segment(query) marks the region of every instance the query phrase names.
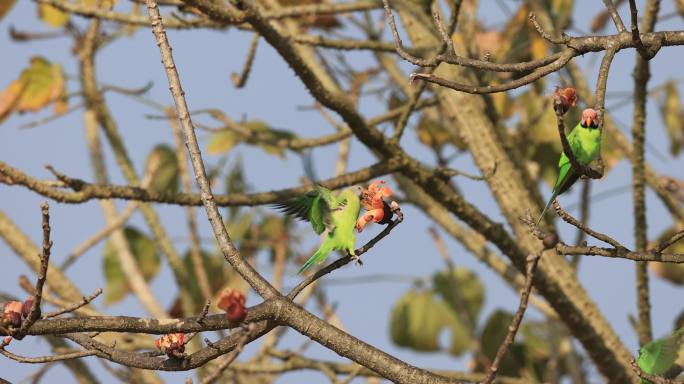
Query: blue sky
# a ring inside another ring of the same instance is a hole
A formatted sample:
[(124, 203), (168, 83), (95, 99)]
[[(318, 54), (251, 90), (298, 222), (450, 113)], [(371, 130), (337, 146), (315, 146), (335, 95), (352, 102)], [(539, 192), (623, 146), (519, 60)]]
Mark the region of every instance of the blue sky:
[[(250, 79), (244, 89), (235, 89), (230, 81), (231, 72), (240, 71), (251, 37), (247, 32), (171, 31), (169, 36), (190, 108), (222, 108), (231, 118), (259, 118), (277, 127), (289, 129), (304, 137), (316, 137), (334, 131), (317, 112), (298, 109), (314, 102), (299, 80), (268, 45), (261, 41)], [(0, 159), (38, 178), (52, 178), (43, 166), (48, 164), (71, 176), (91, 180), (81, 113), (77, 112), (30, 130), (19, 126), (36, 119), (36, 115), (13, 116), (0, 125)], [(412, 364), (428, 368), (465, 369), (465, 359), (456, 359), (445, 353), (417, 353), (393, 345), (389, 338), (389, 315), (393, 304), (412, 284), (406, 281), (330, 285), (327, 294), (348, 332)], [(388, 274), (426, 279), (444, 266), (426, 230), (432, 223), (419, 211), (407, 205), (405, 222), (366, 255), (363, 267), (349, 266), (324, 279), (331, 282), (345, 278)], [(99, 82), (133, 88), (154, 81), (148, 97), (167, 106), (171, 101), (153, 34), (143, 29), (106, 47), (97, 58)], [(580, 279), (628, 347), (636, 352), (637, 342), (626, 315), (636, 313), (633, 263), (615, 259), (585, 258), (580, 266)], [(3, 52), (0, 87), (4, 88), (28, 63), (30, 56), (42, 55), (63, 65), (67, 74), (76, 76), (76, 59), (70, 55), (72, 41), (66, 38), (28, 43), (11, 42), (8, 33), (10, 26), (29, 31), (49, 30), (35, 18), (35, 3), (20, 0), (0, 24), (0, 48)], [(167, 122), (144, 118), (158, 112), (125, 96), (109, 93), (106, 97), (136, 167), (141, 175), (146, 155), (157, 143), (174, 143)], [(51, 202), (54, 262), (61, 263), (70, 250), (105, 224), (96, 201), (74, 206)], [(242, 156), (252, 190), (258, 191), (295, 186), (303, 173), (298, 156), (289, 153), (285, 161), (265, 155), (261, 150), (240, 146), (231, 153), (231, 161)], [(631, 201), (631, 193), (627, 192), (592, 203), (590, 225), (629, 246), (633, 245)], [(45, 199), (22, 188), (0, 185), (0, 208), (37, 244), (41, 238), (39, 204)], [(474, 270), (488, 288), (483, 316), (498, 308), (515, 309), (518, 297), (493, 273), (445, 236), (454, 264)], [(669, 157), (669, 147), (655, 101), (648, 104), (647, 124), (649, 148), (646, 159), (662, 174), (681, 178), (684, 160)], [(653, 325), (656, 336), (667, 333), (682, 308), (672, 304), (672, 298), (681, 295), (681, 288), (653, 277), (652, 282)], [(85, 294), (105, 285), (101, 266), (102, 244), (89, 251), (67, 274)], [(652, 62), (651, 86), (680, 76), (681, 48), (664, 48)], [(0, 290), (22, 297), (26, 294), (17, 286), (17, 276), (33, 273), (1, 242), (0, 254), (4, 261)], [(633, 51), (623, 51), (616, 56), (608, 83), (608, 91), (632, 91)], [(161, 205), (156, 208), (181, 253), (188, 247), (184, 209)], [(483, 182), (457, 179), (463, 194), (494, 219), (503, 221)], [(647, 194), (649, 236), (651, 240), (670, 224), (670, 217), (651, 191)], [(593, 194), (631, 184), (630, 164), (623, 161), (604, 178), (591, 186)], [(150, 285), (165, 307), (176, 297), (172, 275), (166, 266)], [(325, 179), (334, 173), (336, 146), (330, 146), (313, 151), (318, 175)], [(32, 373), (37, 367), (0, 359), (0, 376), (14, 382)], [(45, 342), (37, 338), (28, 338), (9, 347), (12, 352), (35, 357), (50, 352)], [(139, 301), (131, 297), (111, 307), (96, 306), (110, 314), (147, 316)], [(480, 16), (485, 25), (498, 26), (506, 18), (494, 1), (482, 1)], [(601, 2), (583, 1), (575, 18), (578, 27), (584, 31), (601, 6)], [(368, 165), (374, 160), (358, 141), (352, 143), (350, 170)], [(319, 382), (325, 378), (316, 372), (297, 372), (281, 376), (277, 383)], [(404, 140), (410, 153), (426, 161), (433, 160), (428, 151), (415, 142), (413, 131)], [(382, 112), (384, 104), (369, 97), (363, 99), (361, 110), (369, 118)], [(577, 59), (594, 83), (597, 71), (596, 55), (589, 54)], [(125, 183), (109, 151), (106, 158), (113, 183)], [(451, 166), (470, 172), (478, 172), (468, 156), (460, 156)], [(309, 348), (308, 356), (336, 360), (336, 354), (316, 346)], [(306, 340), (303, 336), (288, 331), (282, 345), (294, 348)], [(675, 17), (658, 24), (657, 29), (683, 29), (682, 19)], [(115, 380), (91, 357), (87, 363), (108, 382)], [(48, 372), (47, 380), (70, 376), (59, 364)], [(360, 67), (369, 62), (369, 55), (355, 52), (349, 60)], [(613, 112), (624, 122), (631, 122), (631, 106)], [(163, 374), (171, 382), (180, 382), (190, 375), (184, 372)], [(579, 187), (560, 199), (566, 205), (577, 202)], [(198, 210), (202, 232), (206, 238), (211, 234), (202, 211)], [(563, 224), (558, 225), (564, 238), (574, 239), (574, 230)], [(147, 228), (138, 213), (130, 222), (140, 228)], [(672, 2), (664, 2), (661, 14), (673, 12)], [(267, 258), (261, 257), (258, 264), (268, 276)], [(360, 237), (359, 243), (376, 232), (377, 226)], [(69, 92), (78, 89), (76, 80), (68, 81)], [(206, 146), (208, 134), (199, 132), (201, 143)], [(288, 276), (286, 287), (292, 287), (298, 280)], [(622, 7), (623, 19), (629, 20), (627, 9)], [(260, 300), (251, 293), (249, 305)], [(556, 78), (550, 77), (549, 92)], [(218, 157), (206, 155), (211, 163)], [(547, 197), (550, 192), (545, 186), (542, 191)], [(512, 9), (518, 2), (507, 2)], [(120, 209), (126, 202), (116, 202)]]

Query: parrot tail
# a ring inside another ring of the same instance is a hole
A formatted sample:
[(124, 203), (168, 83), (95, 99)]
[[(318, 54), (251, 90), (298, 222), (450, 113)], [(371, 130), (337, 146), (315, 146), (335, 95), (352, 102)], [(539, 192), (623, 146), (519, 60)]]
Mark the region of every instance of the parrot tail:
[(558, 192), (554, 190), (552, 194), (552, 195), (548, 201), (541, 214), (537, 221), (536, 225), (538, 228), (540, 221), (544, 218), (545, 214), (550, 206), (551, 204), (557, 196), (558, 194)]
[(327, 258), (329, 254), (332, 250), (332, 246), (329, 241), (325, 241), (321, 246), (306, 262), (298, 271), (297, 274), (300, 274), (310, 267), (311, 265), (323, 262)]

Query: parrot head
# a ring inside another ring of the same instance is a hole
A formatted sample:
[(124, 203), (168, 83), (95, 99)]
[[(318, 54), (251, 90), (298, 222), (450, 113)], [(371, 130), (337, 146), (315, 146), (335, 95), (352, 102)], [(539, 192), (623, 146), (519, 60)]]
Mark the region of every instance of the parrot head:
[(362, 197), (363, 193), (364, 193), (364, 189), (362, 186), (358, 185), (354, 185), (348, 188), (351, 191), (356, 195), (360, 197)]
[(581, 125), (586, 128), (597, 128), (598, 126), (598, 120), (597, 113), (594, 109), (588, 108), (582, 112)]

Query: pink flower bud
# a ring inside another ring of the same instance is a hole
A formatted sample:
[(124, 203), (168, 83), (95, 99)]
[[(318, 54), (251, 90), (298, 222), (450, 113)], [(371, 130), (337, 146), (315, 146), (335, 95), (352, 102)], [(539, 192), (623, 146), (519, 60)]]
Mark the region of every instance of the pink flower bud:
[(158, 349), (169, 357), (174, 358), (180, 358), (184, 357), (185, 345), (185, 334), (181, 332), (182, 333), (172, 333), (164, 335), (159, 338), (155, 340), (155, 344)]
[(12, 327), (16, 328), (21, 326), (22, 318), (22, 309), (23, 303), (18, 301), (9, 301), (4, 304), (2, 316), (2, 324), (6, 327)]

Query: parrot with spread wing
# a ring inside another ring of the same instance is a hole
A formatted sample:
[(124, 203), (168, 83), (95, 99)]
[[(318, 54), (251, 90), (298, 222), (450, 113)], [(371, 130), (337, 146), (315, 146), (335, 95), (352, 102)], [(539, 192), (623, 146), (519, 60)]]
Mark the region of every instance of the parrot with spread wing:
[(331, 251), (336, 250), (342, 250), (354, 257), (355, 236), (354, 232), (356, 221), (360, 211), (360, 199), (364, 189), (360, 186), (354, 186), (343, 190), (337, 196), (330, 190), (321, 186), (317, 186), (314, 190), (300, 196), (274, 205), (285, 213), (310, 222), (316, 234), (323, 234), (323, 240), (319, 248), (298, 271), (298, 275), (312, 265), (325, 261)]
[[(581, 121), (567, 136), (568, 142), (573, 154), (580, 165), (587, 166), (595, 159), (599, 152), (600, 146), (600, 131), (598, 128), (597, 113), (594, 109), (588, 108), (583, 111)], [(543, 210), (537, 222), (537, 226), (544, 216), (548, 208), (557, 196), (567, 191), (578, 179), (580, 175), (575, 172), (568, 157), (562, 151), (559, 162), (559, 173), (550, 198)]]
[[(639, 351), (639, 355), (637, 359), (637, 364), (643, 372), (653, 375), (661, 375), (667, 372), (674, 364), (678, 357), (684, 334), (684, 328), (681, 328), (672, 334), (661, 339), (655, 340), (643, 346)], [(649, 383), (645, 379), (641, 382)]]

